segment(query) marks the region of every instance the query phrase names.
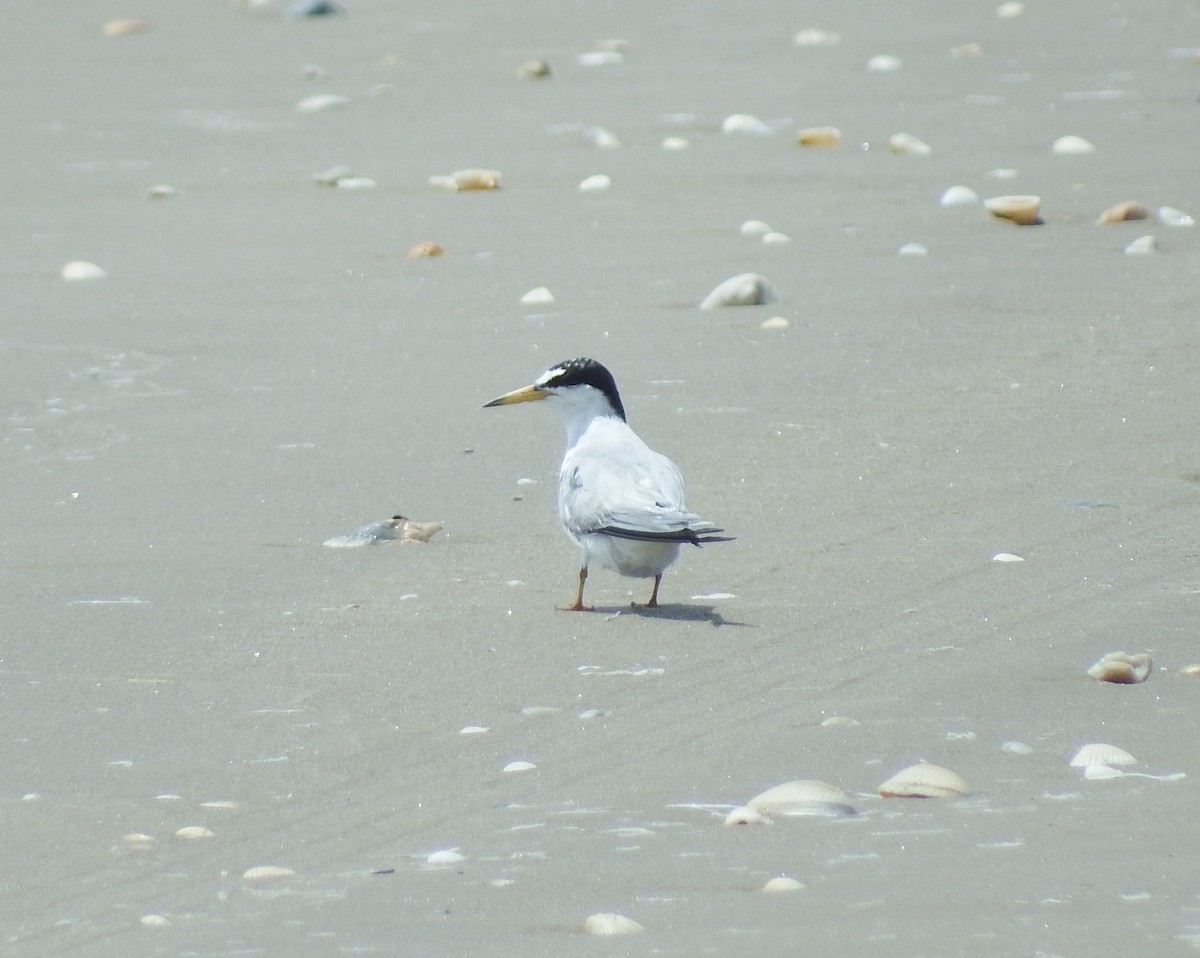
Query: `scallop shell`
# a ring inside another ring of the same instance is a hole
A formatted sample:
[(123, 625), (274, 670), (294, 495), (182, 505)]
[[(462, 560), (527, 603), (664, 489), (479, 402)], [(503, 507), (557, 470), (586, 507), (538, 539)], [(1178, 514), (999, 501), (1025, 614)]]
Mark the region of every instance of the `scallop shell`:
[(801, 890), (805, 887), (802, 883), (795, 879), (787, 876), (779, 876), (769, 880), (763, 885), (761, 891), (769, 893), (783, 893)]
[(437, 257), (445, 254), (445, 249), (438, 243), (431, 241), (424, 241), (415, 245), (408, 250), (406, 254), (406, 258), (418, 258)]
[(245, 871), (242, 877), (247, 881), (264, 881), (287, 877), (295, 874), (293, 869), (281, 866), (266, 865), (252, 867)]
[(984, 200), (984, 208), (996, 218), (1005, 219), (1020, 225), (1040, 225), (1044, 222), (1040, 215), (1040, 197), (1033, 195), (1005, 195)]
[(436, 188), (451, 191), (482, 191), (500, 189), (501, 172), (493, 170), (470, 168), (456, 171), (450, 174), (432, 176), (429, 180), (430, 184)]
[(805, 814), (804, 807), (813, 805), (845, 803), (848, 797), (840, 788), (818, 780), (794, 780), (775, 786), (760, 793), (747, 802), (748, 807), (764, 815), (782, 815)]
[(827, 148), (839, 146), (841, 139), (841, 132), (839, 128), (832, 126), (819, 126), (799, 130), (796, 135), (796, 142), (802, 146)]
[(1071, 759), (1069, 764), (1073, 767), (1086, 767), (1094, 765), (1101, 765), (1108, 766), (1137, 764), (1137, 759), (1126, 751), (1116, 746), (1105, 743), (1090, 743), (1081, 747)]
[(1122, 201), (1111, 206), (1100, 215), (1097, 220), (1097, 225), (1135, 220), (1153, 219), (1156, 215), (1154, 210), (1145, 204), (1135, 201)]
[(888, 139), (887, 148), (892, 153), (907, 155), (917, 155), (922, 156), (931, 154), (932, 149), (927, 143), (908, 133), (901, 132), (893, 135)]
[(1144, 653), (1130, 655), (1122, 651), (1107, 654), (1087, 671), (1089, 676), (1100, 681), (1117, 684), (1137, 684), (1145, 681), (1151, 673), (1153, 666), (1151, 657)]
[(969, 785), (956, 773), (938, 765), (922, 762), (900, 771), (879, 786), (878, 793), (884, 798), (936, 798), (965, 796), (970, 794)]
[(615, 913), (597, 913), (587, 917), (583, 923), (583, 929), (586, 933), (601, 936), (609, 936), (636, 933), (644, 930), (643, 926), (631, 918)]
[(714, 288), (700, 304), (700, 309), (709, 309), (717, 307), (759, 305), (774, 302), (777, 297), (768, 280), (759, 274), (751, 273), (743, 273), (724, 281)]
[(1052, 152), (1058, 155), (1085, 155), (1094, 153), (1097, 149), (1090, 141), (1075, 135), (1068, 135), (1057, 138), (1052, 145)]

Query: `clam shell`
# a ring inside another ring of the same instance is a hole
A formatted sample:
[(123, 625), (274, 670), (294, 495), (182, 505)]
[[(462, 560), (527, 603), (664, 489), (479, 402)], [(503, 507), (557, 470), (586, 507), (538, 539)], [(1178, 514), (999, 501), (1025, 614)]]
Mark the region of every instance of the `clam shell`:
[(1128, 752), (1116, 746), (1105, 743), (1089, 743), (1081, 747), (1071, 759), (1069, 764), (1073, 767), (1081, 767), (1085, 768), (1092, 765), (1102, 765), (1107, 766), (1137, 764), (1137, 759)]
[(761, 275), (753, 273), (743, 273), (725, 280), (712, 290), (700, 305), (700, 309), (709, 309), (717, 307), (759, 305), (774, 302), (777, 297), (768, 280)]
[(957, 773), (943, 767), (929, 763), (922, 762), (899, 771), (878, 787), (878, 793), (884, 798), (928, 798), (959, 797), (971, 794), (969, 787)]
[(1177, 227), (1190, 227), (1195, 225), (1195, 218), (1179, 209), (1168, 206), (1163, 206), (1158, 209), (1158, 218), (1165, 225)]
[(643, 926), (631, 918), (615, 913), (597, 913), (589, 916), (583, 922), (583, 929), (586, 933), (601, 936), (609, 936), (636, 933), (644, 930)]
[(887, 143), (887, 148), (890, 152), (903, 155), (929, 155), (933, 149), (925, 142), (910, 134), (901, 131), (891, 136)]
[(832, 126), (819, 126), (799, 130), (796, 135), (796, 142), (801, 145), (811, 147), (821, 147), (826, 148), (838, 146), (841, 141), (841, 132), (839, 128)]
[(794, 780), (775, 786), (760, 793), (749, 800), (747, 807), (764, 815), (789, 815), (822, 814), (811, 807), (844, 804), (848, 798), (840, 788), (818, 780)]
[(1039, 225), (1044, 222), (1040, 215), (1040, 197), (1033, 195), (1005, 195), (984, 200), (984, 208), (995, 217), (1008, 220), (1019, 225)]
[(1107, 208), (1097, 219), (1097, 225), (1135, 220), (1151, 219), (1155, 217), (1155, 211), (1145, 204), (1135, 201), (1122, 201)]
[(761, 891), (769, 893), (783, 893), (801, 890), (805, 887), (802, 883), (795, 879), (787, 876), (779, 876), (769, 880), (763, 885)]
[(1151, 657), (1144, 653), (1131, 655), (1121, 651), (1107, 654), (1088, 670), (1089, 676), (1100, 681), (1117, 684), (1137, 684), (1145, 681), (1151, 673), (1153, 666)]

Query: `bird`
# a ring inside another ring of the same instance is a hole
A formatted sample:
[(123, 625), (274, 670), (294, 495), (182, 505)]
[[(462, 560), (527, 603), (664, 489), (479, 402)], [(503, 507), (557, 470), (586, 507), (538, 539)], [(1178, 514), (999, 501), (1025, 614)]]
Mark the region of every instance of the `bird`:
[(613, 374), (595, 359), (582, 357), (554, 364), (529, 385), (507, 393), (485, 404), (483, 409), (545, 400), (558, 412), (566, 431), (566, 449), (559, 473), (558, 508), (561, 525), (582, 552), (575, 602), (563, 611), (590, 611), (582, 602), (590, 564), (594, 563), (628, 577), (653, 578), (652, 593), (643, 608), (656, 608), (663, 572), (677, 559), (680, 545), (730, 541), (734, 538), (719, 535), (723, 530), (686, 509), (682, 471), (670, 459), (650, 448), (629, 426)]

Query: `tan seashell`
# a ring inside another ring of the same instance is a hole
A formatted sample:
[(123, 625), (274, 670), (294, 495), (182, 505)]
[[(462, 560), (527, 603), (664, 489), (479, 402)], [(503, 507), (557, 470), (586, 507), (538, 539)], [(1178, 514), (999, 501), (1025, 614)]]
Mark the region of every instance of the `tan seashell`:
[(956, 773), (943, 767), (928, 763), (921, 762), (897, 773), (879, 786), (878, 793), (884, 798), (928, 798), (959, 797), (969, 795), (970, 789), (964, 780)]
[(108, 21), (102, 25), (102, 32), (105, 37), (112, 37), (130, 35), (146, 32), (150, 28), (150, 24), (145, 20), (130, 18), (122, 18)]
[(1145, 204), (1134, 201), (1124, 201), (1112, 205), (1101, 214), (1097, 220), (1097, 225), (1135, 220), (1153, 219), (1156, 212)]
[(1131, 655), (1121, 651), (1107, 654), (1087, 671), (1089, 676), (1100, 681), (1117, 684), (1137, 684), (1145, 681), (1151, 673), (1153, 666), (1151, 657), (1144, 653)]
[(1096, 765), (1111, 766), (1137, 764), (1137, 759), (1126, 751), (1116, 746), (1105, 743), (1090, 743), (1081, 747), (1072, 758), (1069, 764), (1073, 767), (1086, 767)]
[(994, 217), (1011, 221), (1019, 225), (1040, 225), (1044, 222), (1040, 215), (1040, 197), (1032, 195), (1008, 195), (988, 199), (984, 201), (984, 207)]
[(927, 143), (908, 133), (900, 132), (891, 136), (888, 141), (887, 148), (890, 152), (903, 155), (915, 155), (922, 156), (931, 154), (932, 149)]
[(421, 522), (405, 519), (400, 541), (405, 542), (428, 543), (432, 536), (444, 527), (444, 523), (440, 521), (433, 521)]
[(1200, 663), (1187, 666), (1179, 670), (1180, 675), (1192, 677), (1200, 677)]
[(769, 880), (763, 885), (761, 891), (769, 893), (783, 893), (801, 890), (805, 887), (802, 883), (795, 879), (787, 876), (779, 876)]
[(754, 809), (746, 805), (732, 809), (727, 815), (724, 822), (726, 826), (752, 825), (769, 824), (769, 819)]
[(811, 147), (837, 147), (841, 141), (841, 131), (835, 126), (819, 126), (799, 130), (796, 135), (796, 141), (801, 145)]
[(408, 250), (406, 254), (406, 258), (417, 258), (436, 257), (444, 255), (445, 251), (441, 245), (432, 241), (425, 241), (415, 245)]
[(281, 866), (266, 865), (253, 867), (246, 870), (243, 875), (243, 880), (250, 881), (266, 881), (291, 876), (295, 874), (294, 870)]
[(586, 933), (601, 936), (609, 936), (636, 933), (644, 930), (643, 926), (634, 920), (616, 913), (597, 913), (587, 917), (583, 924), (583, 929)]
[(179, 829), (175, 832), (175, 837), (187, 840), (194, 840), (214, 837), (214, 832), (210, 829), (203, 826), (186, 826)]
[(430, 177), (429, 183), (436, 188), (451, 191), (482, 191), (499, 189), (501, 176), (500, 171), (470, 168), (456, 171), (447, 175), (439, 175)]
[(747, 802), (748, 807), (764, 815), (785, 815), (802, 813), (805, 806), (845, 803), (848, 797), (840, 788), (818, 780), (793, 780), (768, 789), (755, 796)]
[(523, 62), (517, 69), (517, 74), (518, 78), (535, 79), (547, 78), (551, 76), (551, 68), (547, 61), (540, 59), (534, 59)]

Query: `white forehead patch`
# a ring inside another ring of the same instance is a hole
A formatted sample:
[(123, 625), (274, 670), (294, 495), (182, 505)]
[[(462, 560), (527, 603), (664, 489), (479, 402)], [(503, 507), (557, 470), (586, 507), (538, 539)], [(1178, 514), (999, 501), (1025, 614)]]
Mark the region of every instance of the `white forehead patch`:
[(562, 375), (564, 371), (562, 366), (556, 366), (542, 373), (535, 381), (533, 385), (537, 387), (545, 386), (548, 382)]

